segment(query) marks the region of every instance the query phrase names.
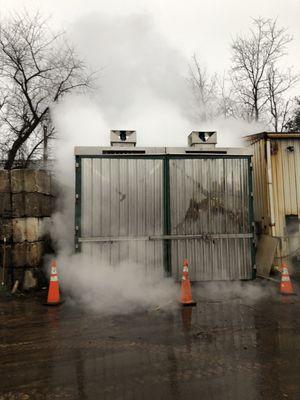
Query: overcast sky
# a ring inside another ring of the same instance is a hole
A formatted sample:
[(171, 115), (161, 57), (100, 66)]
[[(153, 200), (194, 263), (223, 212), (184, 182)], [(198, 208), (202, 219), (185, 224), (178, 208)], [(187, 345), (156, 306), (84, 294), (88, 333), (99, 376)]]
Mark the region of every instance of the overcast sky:
[(213, 65), (220, 70), (228, 66), (230, 56), (229, 52), (230, 48), (229, 44), (231, 36), (244, 30), (250, 23), (251, 17), (263, 16), (264, 17), (277, 18), (280, 24), (289, 28), (294, 37), (294, 41), (290, 48), (290, 53), (288, 59), (289, 64), (300, 69), (300, 25), (299, 21), (300, 9), (300, 0), (253, 0), (249, 1), (231, 0), (189, 0), (183, 1), (177, 0), (0, 0), (0, 9), (2, 14), (20, 9), (26, 5), (27, 9), (40, 9), (47, 14), (52, 14), (54, 23), (68, 30), (68, 26), (84, 15), (98, 12), (104, 15), (120, 16), (144, 13), (149, 13), (152, 17), (159, 30), (171, 44), (175, 46), (186, 56), (190, 56), (195, 50), (208, 65)]
[[(82, 138), (82, 129), (89, 132), (90, 144), (100, 143), (98, 135), (100, 125), (103, 132), (113, 129), (138, 129), (140, 145), (182, 145), (186, 143), (186, 135), (192, 129), (217, 129), (221, 134), (219, 138), (220, 144), (233, 145), (237, 144), (232, 138), (260, 130), (264, 130), (263, 126), (248, 125), (243, 121), (228, 121), (218, 120), (200, 127), (193, 119), (193, 107), (190, 98), (190, 91), (187, 87), (188, 63), (193, 53), (196, 53), (202, 65), (206, 65), (208, 71), (221, 73), (230, 67), (230, 42), (233, 37), (249, 29), (252, 17), (277, 18), (279, 25), (288, 28), (294, 39), (289, 48), (289, 53), (285, 59), (285, 65), (300, 72), (300, 25), (299, 21), (300, 9), (300, 0), (253, 0), (249, 1), (233, 0), (187, 0), (183, 1), (169, 0), (0, 0), (0, 13), (2, 17), (25, 8), (30, 11), (40, 10), (43, 14), (52, 16), (51, 23), (55, 29), (64, 29), (72, 42), (90, 65), (95, 69), (101, 68), (100, 86), (92, 103), (88, 103), (86, 98), (67, 98), (57, 111), (58, 119), (57, 123), (65, 137), (69, 131), (69, 136), (75, 137), (71, 145), (76, 144), (83, 140), (87, 145), (88, 137)], [(101, 143), (107, 144), (108, 133)], [(299, 90), (295, 87), (293, 95), (299, 94)], [(86, 128), (86, 121), (90, 121), (90, 127)]]

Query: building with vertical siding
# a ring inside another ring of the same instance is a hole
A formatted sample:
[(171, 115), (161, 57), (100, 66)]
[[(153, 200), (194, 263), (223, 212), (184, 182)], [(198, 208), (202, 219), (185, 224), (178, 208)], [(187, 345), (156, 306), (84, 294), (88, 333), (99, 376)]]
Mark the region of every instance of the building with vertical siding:
[(75, 147), (76, 176), (75, 245), (76, 251), (82, 252), (113, 266), (126, 262), (136, 264), (148, 274), (156, 273), (180, 279), (183, 260), (187, 258), (190, 265), (190, 276), (192, 281), (252, 279), (255, 275), (253, 240), (253, 219), (251, 159), (252, 153), (250, 148), (226, 148), (216, 147), (217, 139), (216, 132), (193, 131), (188, 138), (188, 147), (181, 148), (157, 147), (136, 147), (136, 131), (113, 130), (111, 134), (111, 147)]
[(254, 217), (257, 233), (267, 234), (278, 238), (277, 255), (280, 258), (299, 257), (300, 251), (300, 141), (300, 132), (292, 133), (264, 132), (252, 135), (246, 137), (253, 149), (253, 179), (254, 201)]

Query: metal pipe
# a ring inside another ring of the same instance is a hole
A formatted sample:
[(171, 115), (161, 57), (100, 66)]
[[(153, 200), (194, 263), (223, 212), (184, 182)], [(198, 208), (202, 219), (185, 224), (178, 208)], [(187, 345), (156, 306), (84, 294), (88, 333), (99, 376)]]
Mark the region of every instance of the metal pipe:
[(272, 236), (275, 236), (275, 217), (274, 206), (273, 189), (272, 170), (271, 149), (271, 143), (270, 139), (267, 139), (266, 143), (267, 163), (267, 172), (268, 192), (269, 201), (270, 215), (270, 220), (271, 232)]
[(79, 237), (78, 240), (79, 243), (98, 242), (108, 242), (113, 243), (111, 242), (132, 241), (139, 241), (162, 240), (176, 240), (199, 239), (205, 240), (222, 239), (237, 239), (241, 238), (244, 239), (249, 238), (253, 238), (253, 233), (242, 233), (238, 234), (202, 234), (188, 235), (164, 235), (142, 236), (127, 236), (95, 237)]

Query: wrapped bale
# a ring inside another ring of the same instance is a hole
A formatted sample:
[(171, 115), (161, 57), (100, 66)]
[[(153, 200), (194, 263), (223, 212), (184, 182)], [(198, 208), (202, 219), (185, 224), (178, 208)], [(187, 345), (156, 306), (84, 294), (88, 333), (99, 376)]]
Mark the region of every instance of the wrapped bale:
[(0, 192), (0, 218), (10, 218), (12, 213), (11, 200), (11, 194), (9, 193), (4, 193)]
[(33, 269), (26, 269), (24, 272), (23, 288), (24, 290), (28, 290), (32, 289), (36, 287), (38, 283), (38, 280), (35, 273)]
[[(5, 268), (8, 268), (12, 263), (12, 244), (8, 243), (4, 244), (3, 241), (0, 245), (0, 256), (1, 268), (5, 263)], [(4, 253), (5, 255), (5, 261), (4, 258)], [(5, 247), (5, 251), (4, 249)]]
[(9, 193), (10, 191), (10, 190), (9, 171), (5, 170), (0, 170), (0, 193)]
[[(0, 216), (0, 239), (1, 243), (5, 238), (7, 242), (11, 242), (12, 240), (13, 235), (12, 220), (7, 218), (1, 218)], [(1, 193), (0, 195), (1, 197)]]
[(27, 266), (34, 267), (40, 267), (42, 266), (44, 250), (44, 242), (42, 241), (38, 241), (40, 242), (28, 243), (27, 242), (26, 257)]
[(13, 244), (12, 249), (12, 263), (14, 267), (25, 267), (26, 265), (26, 247), (27, 243), (26, 242), (22, 242), (22, 243)]
[(24, 266), (33, 267), (38, 267), (42, 266), (43, 257), (44, 249), (44, 244), (43, 240), (38, 242), (30, 243), (29, 242), (15, 243), (12, 248), (12, 262), (14, 267), (26, 267)]
[(13, 242), (18, 243), (25, 241), (32, 242), (36, 242), (42, 240), (45, 233), (45, 229), (46, 225), (50, 223), (48, 217), (43, 218), (31, 217), (26, 218), (15, 218), (12, 220)]
[(52, 197), (50, 196), (39, 193), (27, 193), (24, 192), (20, 193), (12, 193), (12, 213), (13, 217), (50, 217), (52, 213)]
[[(43, 257), (47, 243), (45, 233), (46, 232), (45, 225), (49, 225), (52, 212), (53, 197), (51, 193), (51, 177), (46, 171), (40, 170), (15, 169), (11, 171), (0, 170), (0, 271), (5, 260), (5, 274), (7, 278), (7, 282), (10, 286), (18, 279), (22, 288), (27, 289), (35, 287), (43, 275), (42, 270)], [(3, 240), (6, 237), (5, 256), (4, 261)]]
[[(15, 281), (18, 280), (19, 282), (19, 288), (21, 288), (23, 283), (25, 269), (23, 268), (15, 268), (7, 267), (9, 268), (5, 268), (4, 276), (4, 280), (8, 288), (10, 289), (12, 288)], [(2, 277), (2, 267), (0, 267), (0, 273)]]
[(51, 178), (47, 171), (41, 170), (17, 169), (11, 171), (11, 189), (12, 193), (18, 193), (25, 192), (30, 193), (30, 192), (34, 193), (51, 194)]

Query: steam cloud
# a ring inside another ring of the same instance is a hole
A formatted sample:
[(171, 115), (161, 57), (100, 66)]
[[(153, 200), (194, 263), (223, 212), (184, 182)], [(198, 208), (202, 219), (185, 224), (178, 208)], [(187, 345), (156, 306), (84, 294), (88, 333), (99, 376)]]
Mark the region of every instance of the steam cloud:
[(187, 134), (194, 129), (210, 129), (219, 131), (219, 144), (223, 146), (241, 146), (240, 136), (243, 132), (252, 130), (250, 126), (240, 121), (218, 120), (204, 126), (199, 124), (193, 114), (193, 104), (186, 80), (188, 62), (179, 51), (171, 47), (157, 30), (151, 18), (147, 15), (137, 15), (129, 17), (110, 17), (97, 14), (83, 17), (74, 24), (70, 32), (71, 39), (92, 68), (101, 70), (99, 74), (99, 88), (91, 97), (70, 95), (52, 109), (53, 118), (58, 131), (55, 153), (57, 157), (56, 168), (56, 176), (64, 194), (62, 210), (53, 216), (53, 224), (50, 230), (58, 251), (58, 264), (64, 288), (75, 293), (81, 304), (98, 311), (122, 312), (166, 302), (176, 298), (175, 285), (167, 280), (161, 280), (156, 276), (146, 279), (143, 273), (143, 266), (137, 266), (131, 263), (117, 266), (113, 269), (86, 255), (72, 255), (74, 230), (74, 158), (73, 154), (74, 146), (98, 146), (109, 145), (109, 129), (136, 129), (138, 136), (138, 146), (186, 146)]

